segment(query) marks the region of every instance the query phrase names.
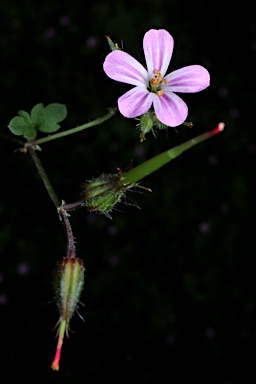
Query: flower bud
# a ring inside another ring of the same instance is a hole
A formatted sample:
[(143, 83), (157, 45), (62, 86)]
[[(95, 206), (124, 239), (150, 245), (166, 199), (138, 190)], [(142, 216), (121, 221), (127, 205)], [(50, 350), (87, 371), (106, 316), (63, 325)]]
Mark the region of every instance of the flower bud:
[(123, 185), (121, 174), (111, 175), (102, 174), (100, 177), (92, 179), (84, 184), (84, 189), (82, 194), (82, 198), (87, 208), (91, 211), (99, 213), (103, 213), (109, 216), (108, 212), (109, 213), (113, 208), (121, 199), (127, 189), (130, 188), (130, 185)]
[(165, 129), (169, 128), (169, 127), (161, 122), (156, 116), (155, 112), (151, 111), (149, 111), (144, 114), (140, 116), (140, 123), (139, 125), (141, 133), (140, 136), (141, 142), (145, 140), (145, 135), (152, 130), (153, 132), (153, 128), (161, 129)]
[(56, 275), (56, 294), (58, 307), (60, 315), (59, 320), (57, 324), (58, 328), (58, 340), (55, 357), (51, 366), (53, 370), (59, 370), (59, 364), (62, 346), (65, 332), (68, 337), (69, 323), (77, 307), (83, 286), (84, 282), (84, 267), (82, 262), (80, 259), (73, 257), (66, 257), (60, 262), (59, 262)]
[(141, 133), (140, 136), (141, 142), (145, 140), (145, 135), (152, 130), (154, 123), (153, 124), (152, 113), (149, 111), (142, 115), (140, 117), (140, 129)]

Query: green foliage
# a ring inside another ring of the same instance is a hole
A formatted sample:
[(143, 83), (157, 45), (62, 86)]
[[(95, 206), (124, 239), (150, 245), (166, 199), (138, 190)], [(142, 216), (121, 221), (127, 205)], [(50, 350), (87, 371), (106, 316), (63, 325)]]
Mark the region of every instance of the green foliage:
[(28, 112), (21, 110), (17, 112), (19, 116), (15, 116), (9, 123), (8, 127), (12, 133), (19, 136), (22, 135), (25, 139), (32, 140), (36, 139), (37, 131), (48, 133), (56, 132), (60, 127), (58, 123), (62, 121), (66, 118), (67, 114), (67, 110), (65, 105), (57, 103), (51, 103), (45, 107), (41, 102), (33, 107), (30, 116)]

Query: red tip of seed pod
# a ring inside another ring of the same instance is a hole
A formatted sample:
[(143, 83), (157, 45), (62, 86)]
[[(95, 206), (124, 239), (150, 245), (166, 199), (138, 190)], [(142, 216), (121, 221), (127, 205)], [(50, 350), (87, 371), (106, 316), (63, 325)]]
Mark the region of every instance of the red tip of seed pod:
[(61, 353), (61, 349), (56, 349), (56, 353), (53, 361), (51, 367), (54, 371), (58, 371), (59, 369), (59, 364)]
[(218, 127), (219, 131), (223, 131), (225, 126), (226, 125), (222, 122), (219, 123), (217, 129)]
[(220, 122), (213, 130), (209, 132), (210, 136), (212, 136), (219, 133), (223, 131), (225, 127), (225, 124), (222, 122)]
[(58, 342), (57, 344), (55, 356), (53, 361), (51, 367), (53, 370), (58, 371), (59, 369), (59, 364), (61, 355), (61, 351), (64, 337), (65, 331), (66, 331), (67, 323), (64, 319), (60, 320), (60, 324), (58, 330)]

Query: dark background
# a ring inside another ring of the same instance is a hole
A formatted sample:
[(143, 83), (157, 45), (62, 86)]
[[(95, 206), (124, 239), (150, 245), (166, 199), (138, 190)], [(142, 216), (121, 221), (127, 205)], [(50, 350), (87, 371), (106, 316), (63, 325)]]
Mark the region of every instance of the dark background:
[(70, 324), (74, 332), (65, 340), (59, 372), (52, 372), (50, 366), (55, 352), (56, 340), (52, 330), (58, 318), (54, 297), (52, 278), (57, 261), (66, 255), (66, 238), (55, 209), (46, 192), (29, 156), (19, 153), (17, 144), (0, 137), (1, 178), (0, 193), (0, 349), (0, 382), (8, 383), (14, 380), (47, 383), (154, 382), (227, 384), (256, 382), (255, 237), (255, 189), (254, 184), (256, 160), (255, 119), (255, 76), (256, 28), (250, 2), (205, 1), (156, 0), (152, 1), (43, 1), (0, 1), (0, 96), (1, 135), (11, 136), (7, 126), (20, 108), (29, 112), (35, 104), (57, 102), (66, 104), (69, 113), (62, 125), (63, 129), (71, 128), (103, 115), (130, 86), (109, 80), (101, 67), (109, 49), (104, 35), (108, 34), (127, 51), (143, 62), (142, 38), (149, 28), (165, 28), (173, 35), (175, 43), (171, 69), (193, 64), (205, 65), (211, 75), (211, 87), (197, 94), (181, 95), (189, 107), (188, 120), (195, 122), (192, 130), (184, 126), (148, 135), (146, 142), (140, 143), (135, 121), (126, 119), (119, 114), (103, 124), (76, 135), (43, 145), (39, 155), (58, 196), (68, 202), (79, 200), (82, 182), (102, 173), (116, 173), (116, 167), (126, 168), (132, 158), (136, 165), (158, 153), (215, 127), (220, 120), (226, 122), (226, 130), (220, 135), (194, 148), (143, 181), (142, 185), (152, 188), (153, 192), (127, 193), (126, 205), (121, 203), (110, 219), (80, 210), (71, 213), (71, 222), (77, 242), (77, 256), (84, 260), (86, 271), (86, 281), (79, 311), (85, 322), (76, 315)]

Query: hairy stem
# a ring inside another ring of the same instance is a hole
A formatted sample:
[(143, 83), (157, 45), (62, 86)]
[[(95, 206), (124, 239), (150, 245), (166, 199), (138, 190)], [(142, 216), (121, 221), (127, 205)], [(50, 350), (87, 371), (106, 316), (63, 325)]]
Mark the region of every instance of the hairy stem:
[[(103, 116), (96, 119), (90, 122), (74, 128), (55, 134), (36, 140), (32, 141), (33, 145), (37, 145), (45, 143), (71, 134), (76, 133), (96, 125), (98, 125), (107, 120), (115, 114), (116, 110), (116, 108), (111, 108), (108, 113)], [(26, 143), (25, 146), (26, 148)]]
[(28, 147), (29, 154), (30, 154), (35, 165), (41, 178), (50, 197), (58, 211), (61, 220), (64, 226), (67, 238), (68, 246), (67, 253), (67, 257), (75, 257), (75, 243), (73, 234), (71, 226), (69, 221), (67, 212), (66, 211), (62, 205), (60, 205), (60, 202), (56, 194), (44, 169), (40, 160), (35, 151), (32, 147)]
[(75, 256), (75, 242), (72, 230), (68, 217), (68, 215), (65, 209), (62, 206), (58, 208), (58, 210), (59, 214), (65, 228), (66, 233), (67, 237), (68, 244), (67, 249), (67, 257), (74, 258)]
[(34, 149), (30, 146), (28, 149), (30, 155), (36, 167), (41, 178), (50, 197), (56, 208), (57, 208), (60, 206), (60, 202), (57, 196), (43, 167), (41, 162)]

